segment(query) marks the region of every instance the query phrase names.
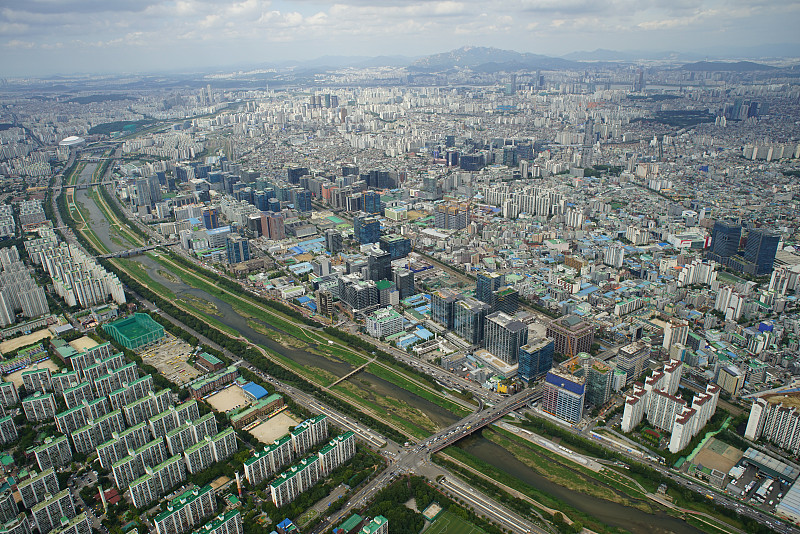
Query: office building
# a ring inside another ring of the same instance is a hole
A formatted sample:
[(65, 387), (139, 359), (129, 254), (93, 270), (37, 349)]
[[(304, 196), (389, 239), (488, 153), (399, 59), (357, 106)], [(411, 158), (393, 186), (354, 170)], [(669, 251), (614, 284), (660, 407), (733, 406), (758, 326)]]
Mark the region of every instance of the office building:
[(546, 373), (542, 402), (542, 409), (546, 412), (559, 418), (574, 424), (580, 422), (582, 417), (585, 394), (585, 377), (575, 375), (561, 368), (554, 368)]
[(208, 207), (202, 209), (202, 219), (205, 229), (215, 229), (219, 227), (219, 212), (218, 208), (214, 207)]
[(45, 497), (43, 501), (33, 506), (31, 513), (32, 518), (40, 533), (49, 533), (54, 529), (60, 527), (62, 518), (72, 519), (77, 515), (71, 492), (68, 488), (54, 495)]
[(338, 230), (330, 228), (325, 231), (325, 238), (326, 250), (333, 255), (337, 254), (343, 250), (343, 239), (342, 235)]
[(401, 332), (403, 328), (403, 318), (398, 312), (391, 308), (386, 308), (375, 311), (366, 318), (366, 329), (368, 334), (375, 338), (382, 339), (395, 334)]
[(363, 191), (362, 194), (362, 201), (363, 211), (369, 214), (381, 214), (382, 210), (380, 194), (374, 191)]
[(194, 531), (194, 534), (243, 534), (242, 518), (238, 509), (232, 509), (216, 517), (198, 529)]
[(475, 298), (483, 302), (492, 305), (492, 293), (498, 290), (505, 285), (505, 275), (493, 272), (488, 273), (478, 273), (477, 278), (477, 282), (475, 294)]
[(392, 272), (392, 279), (399, 294), (399, 299), (402, 300), (410, 296), (416, 295), (415, 284), (415, 276), (413, 271), (403, 268), (394, 268)]
[(368, 274), (367, 278), (376, 282), (383, 280), (390, 280), (392, 276), (391, 255), (387, 252), (370, 250), (367, 256), (367, 264)]
[(392, 260), (403, 258), (409, 255), (411, 251), (411, 242), (409, 238), (396, 234), (388, 234), (380, 237), (379, 241), (379, 245), (382, 250), (389, 253)]
[(755, 275), (760, 276), (772, 273), (775, 257), (781, 236), (763, 229), (754, 229), (749, 232), (743, 256), (745, 261), (755, 265)]
[(307, 213), (312, 211), (312, 195), (311, 191), (305, 190), (299, 190), (294, 193), (294, 202), (295, 208), (298, 212), (303, 213)]
[(232, 265), (250, 260), (249, 242), (246, 238), (236, 235), (228, 235), (226, 239), (226, 250), (228, 263)]
[(711, 249), (712, 259), (721, 263), (724, 263), (723, 259), (733, 257), (737, 252), (741, 238), (742, 227), (732, 222), (726, 221), (716, 221), (712, 231)]
[(453, 325), (452, 330), (461, 338), (473, 346), (481, 345), (484, 341), (485, 337), (486, 319), (490, 312), (490, 305), (471, 297), (467, 297), (457, 301), (454, 306), (453, 311)]
[(339, 276), (338, 283), (339, 297), (342, 302), (348, 305), (353, 312), (363, 313), (379, 305), (379, 294), (376, 283), (372, 280), (362, 280), (357, 274)]
[(292, 165), (287, 168), (287, 179), (290, 184), (299, 184), (301, 177), (309, 175), (309, 170), (307, 167), (303, 167), (296, 165)]
[(270, 240), (281, 240), (286, 238), (284, 217), (282, 213), (276, 212), (262, 212), (262, 221), (261, 225), (262, 229), (262, 234)]
[(455, 323), (455, 310), (456, 304), (461, 298), (460, 294), (450, 289), (441, 289), (432, 293), (431, 298), (431, 318), (438, 323), (442, 325), (449, 330), (453, 330)]
[(519, 294), (515, 289), (509, 286), (504, 286), (497, 290), (492, 292), (490, 302), (491, 310), (494, 312), (500, 311), (508, 315), (513, 315), (519, 309)]
[(319, 290), (316, 297), (317, 313), (328, 318), (332, 318), (335, 309), (334, 298), (331, 292), (327, 290)]
[(206, 517), (213, 515), (216, 511), (216, 504), (215, 493), (210, 485), (206, 485), (201, 488), (192, 488), (179, 495), (167, 503), (163, 510), (152, 519), (157, 534), (182, 534), (201, 524)]
[(589, 357), (590, 362), (585, 369), (586, 381), (586, 401), (593, 406), (602, 406), (610, 399), (613, 389), (613, 376), (614, 368), (610, 366), (601, 360)]
[(361, 244), (377, 243), (380, 238), (380, 222), (378, 218), (361, 214), (353, 217), (354, 225), (354, 238)]
[(546, 337), (554, 339), (555, 352), (570, 357), (574, 356), (581, 352), (590, 352), (594, 341), (594, 326), (575, 315), (571, 315), (552, 320), (547, 324)]
[(502, 312), (496, 312), (486, 316), (485, 333), (485, 349), (509, 365), (515, 365), (518, 361), (520, 348), (528, 343), (528, 326), (525, 324)]
[(30, 478), (18, 483), (17, 487), (24, 507), (30, 509), (35, 505), (42, 501), (49, 495), (54, 495), (58, 493), (59, 489), (58, 479), (52, 466), (40, 473), (31, 473)]
[(723, 390), (727, 392), (733, 397), (737, 396), (744, 383), (745, 379), (745, 375), (737, 366), (731, 365), (726, 365), (720, 367), (717, 371), (716, 382)]
[(645, 367), (646, 362), (649, 359), (650, 351), (649, 347), (640, 341), (636, 341), (619, 348), (616, 358), (616, 368), (626, 373), (626, 378), (625, 382), (626, 386), (631, 384), (640, 377)]

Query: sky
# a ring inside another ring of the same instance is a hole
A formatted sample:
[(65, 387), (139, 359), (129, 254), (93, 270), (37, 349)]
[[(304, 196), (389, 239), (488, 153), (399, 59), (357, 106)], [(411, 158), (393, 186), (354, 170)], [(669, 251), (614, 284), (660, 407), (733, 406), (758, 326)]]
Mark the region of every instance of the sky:
[(263, 64), (273, 61), (310, 59), (328, 55), (391, 55), (418, 56), (447, 51), (464, 46), (487, 46), (557, 56), (575, 51), (597, 49), (694, 52), (779, 43), (800, 44), (800, 2), (793, 0), (343, 0), (339, 2), (251, 0), (0, 0), (0, 77), (37, 76), (80, 73), (186, 71)]

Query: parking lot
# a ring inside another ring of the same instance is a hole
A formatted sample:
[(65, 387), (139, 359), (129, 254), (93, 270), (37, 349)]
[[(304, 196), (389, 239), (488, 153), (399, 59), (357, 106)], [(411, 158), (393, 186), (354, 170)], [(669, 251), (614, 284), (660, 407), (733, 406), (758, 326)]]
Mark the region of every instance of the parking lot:
[[(746, 469), (743, 475), (737, 480), (730, 483), (727, 488), (730, 494), (735, 495), (736, 491), (742, 492), (738, 497), (752, 505), (767, 510), (772, 511), (789, 488), (791, 484), (782, 484), (780, 480), (767, 477), (754, 466), (750, 465)], [(762, 493), (761, 497), (758, 490), (769, 480), (773, 480), (769, 490)]]
[(192, 353), (194, 347), (168, 333), (164, 340), (154, 346), (149, 347), (141, 353), (144, 362), (155, 367), (162, 375), (175, 384), (182, 385), (203, 374), (186, 361)]

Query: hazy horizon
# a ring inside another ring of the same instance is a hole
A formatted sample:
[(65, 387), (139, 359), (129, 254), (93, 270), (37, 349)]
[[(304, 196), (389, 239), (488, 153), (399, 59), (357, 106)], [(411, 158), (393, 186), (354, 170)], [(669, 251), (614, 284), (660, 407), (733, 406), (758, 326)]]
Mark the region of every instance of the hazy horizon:
[(312, 1), (114, 0), (0, 0), (0, 46), (3, 50), (2, 77), (88, 73), (149, 72), (263, 64), (285, 60), (301, 61), (326, 56), (419, 56), (443, 52), (464, 46), (483, 46), (555, 56), (596, 49), (682, 52), (702, 54), (710, 50), (741, 50), (767, 45), (800, 46), (800, 38), (795, 27), (800, 3), (788, 1), (747, 2), (743, 0), (647, 1), (620, 0), (600, 3), (587, 0), (433, 1), (397, 1), (376, 6), (361, 0), (346, 0), (342, 3)]

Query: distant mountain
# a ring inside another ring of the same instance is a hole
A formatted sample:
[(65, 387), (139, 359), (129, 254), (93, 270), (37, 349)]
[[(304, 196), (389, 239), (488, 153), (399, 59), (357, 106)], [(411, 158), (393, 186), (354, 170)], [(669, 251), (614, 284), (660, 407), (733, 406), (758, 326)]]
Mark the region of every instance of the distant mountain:
[(692, 71), (715, 71), (738, 72), (747, 72), (775, 70), (778, 68), (767, 65), (748, 61), (729, 62), (713, 61), (700, 61), (683, 65), (682, 69)]
[(421, 57), (410, 66), (422, 70), (445, 69), (455, 67), (466, 67), (486, 72), (495, 72), (503, 70), (536, 69), (567, 69), (581, 67), (578, 63), (569, 60), (536, 54), (519, 52), (486, 47), (472, 47), (466, 46), (452, 51)]

